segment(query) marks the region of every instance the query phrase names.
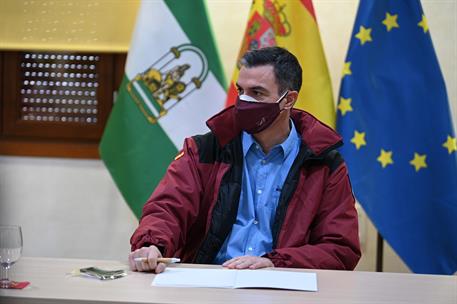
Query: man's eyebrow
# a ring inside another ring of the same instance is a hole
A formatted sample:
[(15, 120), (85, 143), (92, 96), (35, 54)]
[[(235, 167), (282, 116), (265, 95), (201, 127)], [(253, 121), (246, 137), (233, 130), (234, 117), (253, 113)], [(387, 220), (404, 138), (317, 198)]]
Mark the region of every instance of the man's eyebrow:
[[(255, 86), (247, 88), (248, 89), (252, 90), (261, 91), (267, 92), (268, 91), (265, 87), (261, 86)], [(235, 84), (238, 90), (239, 89), (246, 89), (246, 88), (242, 88), (238, 83), (235, 83)]]

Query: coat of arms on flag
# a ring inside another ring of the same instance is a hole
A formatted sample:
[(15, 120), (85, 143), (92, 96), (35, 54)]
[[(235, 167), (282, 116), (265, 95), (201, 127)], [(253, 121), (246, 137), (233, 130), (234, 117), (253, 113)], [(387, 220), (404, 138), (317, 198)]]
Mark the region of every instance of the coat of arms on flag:
[(127, 90), (135, 103), (150, 123), (155, 124), (158, 119), (167, 114), (169, 110), (175, 106), (196, 90), (201, 88), (203, 82), (206, 78), (208, 73), (208, 64), (205, 54), (198, 48), (190, 44), (184, 44), (179, 46), (170, 48), (170, 51), (163, 55), (144, 71), (136, 75), (132, 80), (127, 83)]

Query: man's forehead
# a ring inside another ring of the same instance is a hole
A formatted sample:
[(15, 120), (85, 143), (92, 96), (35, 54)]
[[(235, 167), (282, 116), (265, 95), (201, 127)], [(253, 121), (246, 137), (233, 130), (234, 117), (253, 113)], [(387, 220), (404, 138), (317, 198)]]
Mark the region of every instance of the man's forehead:
[(252, 74), (263, 74), (274, 75), (274, 69), (273, 65), (267, 64), (269, 65), (260, 65), (256, 66), (248, 67), (242, 65), (240, 69), (240, 73), (242, 72)]
[(272, 85), (276, 86), (276, 81), (273, 66), (269, 65), (261, 65), (263, 66), (248, 67), (242, 66), (239, 73), (237, 81), (237, 85), (240, 86), (253, 87), (257, 86), (265, 88), (271, 88)]

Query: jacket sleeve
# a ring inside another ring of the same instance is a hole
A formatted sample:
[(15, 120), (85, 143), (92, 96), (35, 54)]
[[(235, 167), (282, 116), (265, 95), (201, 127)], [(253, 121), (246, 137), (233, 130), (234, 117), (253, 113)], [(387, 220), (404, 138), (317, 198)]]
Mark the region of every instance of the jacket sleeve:
[(202, 185), (200, 176), (198, 170), (198, 154), (197, 147), (193, 139), (189, 138), (185, 140), (184, 146), (182, 151), (169, 166), (164, 177), (158, 185), (153, 193), (144, 206), (142, 216), (138, 227), (130, 239), (131, 247), (131, 251), (145, 246), (156, 245), (162, 252), (166, 256), (172, 256), (186, 241), (187, 232), (196, 219), (199, 211), (202, 192)]
[(346, 166), (343, 162), (332, 172), (327, 181), (319, 207), (310, 227), (309, 236), (309, 241), (301, 247), (278, 248), (269, 253), (264, 256), (270, 259), (276, 267), (288, 267), (322, 269), (353, 270), (361, 256), (358, 232), (358, 217)]

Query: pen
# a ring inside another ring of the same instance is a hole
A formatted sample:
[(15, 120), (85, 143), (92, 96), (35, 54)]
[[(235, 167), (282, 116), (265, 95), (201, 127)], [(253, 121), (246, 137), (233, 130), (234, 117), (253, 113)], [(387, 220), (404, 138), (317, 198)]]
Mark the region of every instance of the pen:
[[(172, 264), (173, 263), (179, 263), (181, 261), (180, 258), (176, 258), (174, 257), (172, 258), (159, 258), (158, 257), (157, 262), (162, 263)], [(148, 259), (145, 257), (141, 257), (139, 258), (134, 258), (134, 261), (139, 261), (146, 262)]]

